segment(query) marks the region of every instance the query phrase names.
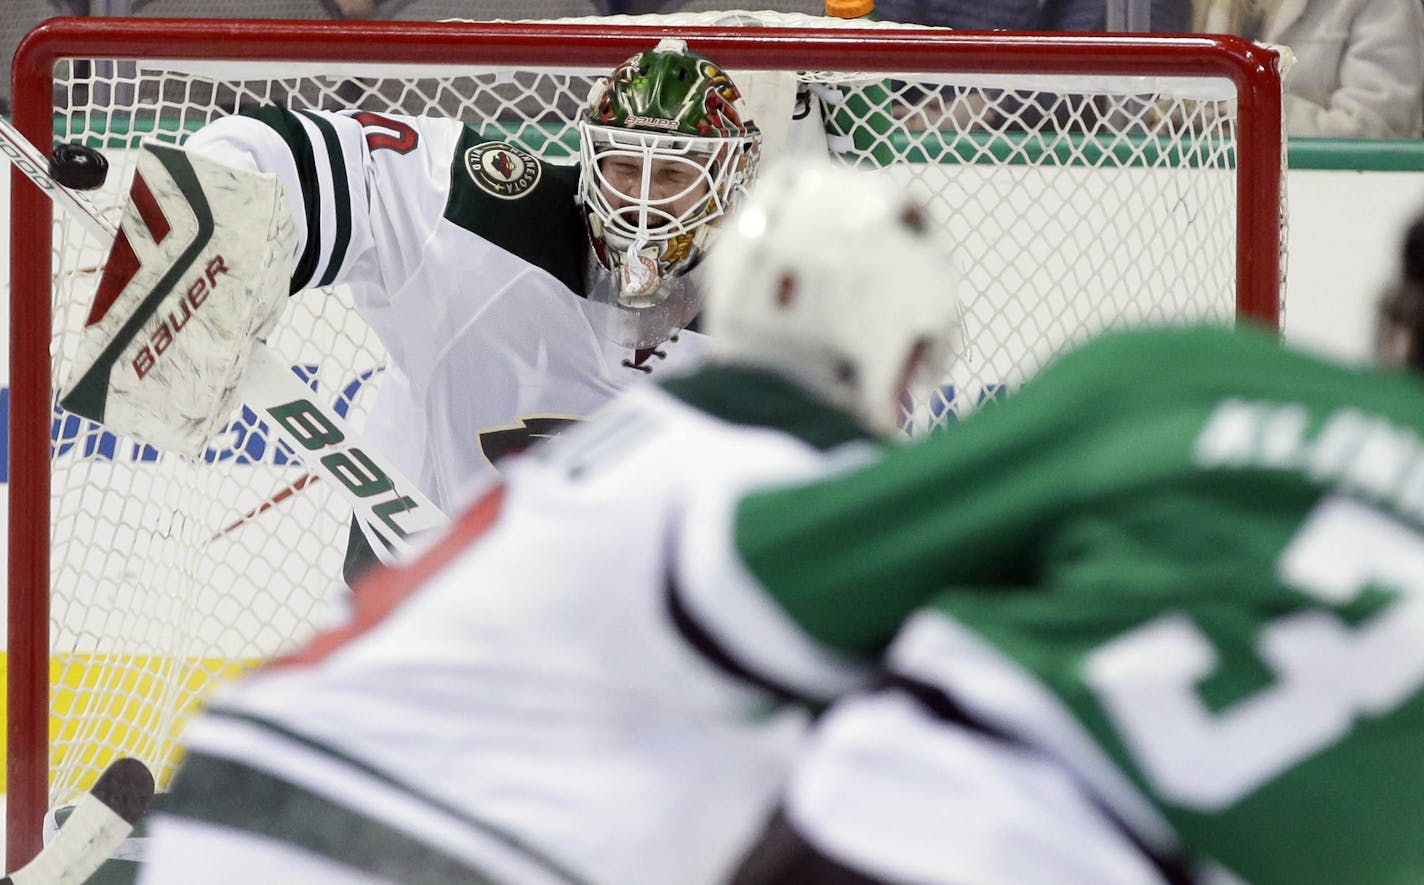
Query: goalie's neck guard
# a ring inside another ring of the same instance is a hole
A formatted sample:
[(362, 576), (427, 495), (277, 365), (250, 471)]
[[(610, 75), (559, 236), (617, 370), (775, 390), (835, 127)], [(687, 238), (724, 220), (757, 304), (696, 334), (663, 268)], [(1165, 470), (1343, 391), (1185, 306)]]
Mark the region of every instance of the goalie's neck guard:
[(650, 300), (643, 306), (635, 306), (620, 296), (620, 280), (596, 262), (589, 262), (585, 288), (586, 296), (591, 305), (590, 317), (596, 333), (606, 339), (624, 347), (642, 349), (654, 347), (666, 341), (693, 321), (702, 307), (701, 282), (703, 275), (699, 268), (693, 268), (674, 277), (663, 279), (656, 284), (656, 298)]

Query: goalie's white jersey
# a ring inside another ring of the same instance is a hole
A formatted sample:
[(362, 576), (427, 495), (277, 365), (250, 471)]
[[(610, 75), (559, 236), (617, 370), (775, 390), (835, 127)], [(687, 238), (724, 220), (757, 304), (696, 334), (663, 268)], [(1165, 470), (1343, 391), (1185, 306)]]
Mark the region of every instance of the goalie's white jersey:
[(275, 174), (282, 180), (299, 235), (300, 251), (291, 290), (347, 283), (359, 310), (388, 350), (391, 362), (366, 426), (367, 438), (444, 510), (495, 476), (493, 461), (597, 407), (617, 390), (649, 373), (689, 362), (700, 349), (700, 335), (684, 333), (654, 352), (635, 352), (600, 337), (603, 306), (582, 298), (592, 254), (575, 199), (578, 167), (543, 163), (515, 144), (489, 140), (456, 120), (354, 112), (335, 114), (268, 107), (213, 122), (190, 138), (186, 147), (240, 168)]
[(374, 573), (356, 588), (352, 620), (224, 692), (185, 732), (186, 759), (156, 820), (146, 883), (220, 882), (229, 868), (246, 884), (301, 868), (304, 882), (578, 882), (691, 884), (722, 881), (762, 827), (810, 715), (798, 698), (826, 699), (866, 677), (860, 667), (825, 653), (768, 602), (739, 601), (738, 616), (716, 611), (721, 601), (682, 596), (668, 544), (685, 501), (695, 494), (744, 488), (762, 478), (808, 475), (863, 461), (870, 448), (848, 419), (758, 372), (717, 367), (626, 392), (593, 419), (506, 463), (506, 480), (458, 520), (451, 532), (410, 564)]

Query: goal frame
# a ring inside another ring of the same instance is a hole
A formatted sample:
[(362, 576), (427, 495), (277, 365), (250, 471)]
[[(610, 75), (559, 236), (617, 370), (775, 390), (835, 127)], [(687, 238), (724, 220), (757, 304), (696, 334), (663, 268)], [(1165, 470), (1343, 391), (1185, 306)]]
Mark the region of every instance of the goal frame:
[[(923, 71), (1028, 72), (1045, 75), (1218, 76), (1235, 82), (1238, 102), (1236, 314), (1278, 329), (1281, 291), (1280, 211), (1283, 144), (1278, 56), (1273, 50), (1229, 36), (947, 32), (933, 29), (854, 30), (522, 23), (273, 21), (269, 20), (56, 18), (39, 25), (20, 45), (12, 67), (13, 119), (18, 130), (45, 149), (53, 139), (52, 98), (56, 63), (73, 58), (360, 63), (574, 65), (609, 68), (664, 36), (682, 36), (692, 48), (733, 69), (818, 69), (831, 52), (839, 69), (868, 72)], [(30, 221), (11, 225), (11, 304), (7, 740), (7, 868), (15, 868), (38, 852), (49, 777), (49, 595), (51, 401), (51, 203), (30, 181), (12, 175), (11, 218)]]

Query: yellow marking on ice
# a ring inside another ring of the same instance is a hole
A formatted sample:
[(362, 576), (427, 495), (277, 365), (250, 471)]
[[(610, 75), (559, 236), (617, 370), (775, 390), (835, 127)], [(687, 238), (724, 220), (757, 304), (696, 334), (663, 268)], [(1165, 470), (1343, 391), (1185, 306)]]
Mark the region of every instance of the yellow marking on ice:
[[(154, 772), (159, 783), (165, 785), (179, 757), (173, 742), (193, 711), (210, 691), (255, 667), (259, 662), (210, 658), (181, 660), (159, 656), (84, 654), (53, 655), (50, 662), (50, 703), (49, 732), (52, 772), (67, 763), (82, 766), (87, 773), (77, 788), (87, 790), (98, 773), (113, 760), (126, 755), (148, 760), (156, 757), (165, 759)], [(8, 710), (0, 707), (0, 750), (4, 750)], [(0, 651), (0, 678), (8, 671), (8, 656)], [(5, 768), (0, 765), (0, 792), (4, 789)], [(176, 703), (177, 711), (165, 710)]]

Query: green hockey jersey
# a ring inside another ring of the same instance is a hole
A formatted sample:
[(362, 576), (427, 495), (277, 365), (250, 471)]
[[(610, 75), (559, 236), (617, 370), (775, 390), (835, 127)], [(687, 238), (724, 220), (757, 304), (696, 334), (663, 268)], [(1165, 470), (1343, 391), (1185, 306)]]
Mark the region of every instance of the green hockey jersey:
[(881, 655), (909, 616), (937, 622), (938, 635), (899, 640), (888, 658), (897, 675), (935, 686), (971, 717), (1071, 767), (1125, 824), (1150, 843), (1212, 861), (1253, 882), (1417, 882), (1424, 879), (1424, 389), (1417, 379), (1334, 365), (1288, 349), (1260, 331), (1192, 327), (1108, 335), (1055, 362), (1014, 395), (925, 441), (901, 446), (864, 470), (690, 510), (682, 579), (719, 586), (731, 601), (769, 593), (777, 608), (833, 652)]

